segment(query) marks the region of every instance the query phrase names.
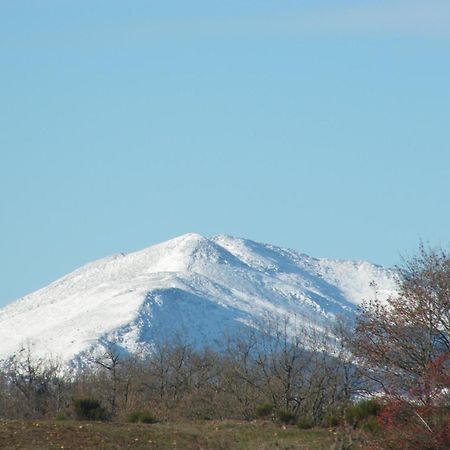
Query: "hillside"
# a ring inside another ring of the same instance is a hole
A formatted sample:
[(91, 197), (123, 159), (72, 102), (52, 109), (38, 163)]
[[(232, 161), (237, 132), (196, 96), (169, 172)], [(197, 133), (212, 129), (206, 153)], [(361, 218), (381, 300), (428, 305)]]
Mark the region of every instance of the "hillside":
[(149, 351), (153, 342), (178, 333), (196, 345), (215, 344), (225, 335), (232, 335), (246, 327), (253, 327), (266, 318), (294, 317), (319, 329), (326, 329), (334, 315), (341, 314), (351, 316), (360, 302), (373, 296), (375, 292), (370, 282), (375, 282), (379, 296), (387, 296), (395, 290), (393, 271), (365, 262), (323, 259), (315, 258), (276, 246), (222, 235), (208, 238), (195, 234), (187, 234), (127, 255), (122, 253), (95, 261), (82, 267), (42, 289), (20, 299), (0, 310), (0, 358), (7, 357), (25, 346), (30, 346), (36, 355), (61, 359), (67, 362), (101, 347), (105, 340), (115, 340), (126, 352)]

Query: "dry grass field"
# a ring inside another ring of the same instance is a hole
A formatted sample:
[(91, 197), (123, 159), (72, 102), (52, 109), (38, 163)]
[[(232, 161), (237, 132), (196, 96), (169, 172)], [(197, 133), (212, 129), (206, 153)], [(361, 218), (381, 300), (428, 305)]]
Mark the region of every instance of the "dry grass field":
[(309, 450), (330, 449), (335, 439), (333, 430), (301, 430), (294, 426), (283, 426), (268, 422), (217, 421), (162, 423), (148, 425), (144, 424), (112, 423), (68, 421), (1, 421), (0, 426), (0, 448), (6, 449), (156, 449), (205, 450), (209, 449), (266, 450), (272, 449)]

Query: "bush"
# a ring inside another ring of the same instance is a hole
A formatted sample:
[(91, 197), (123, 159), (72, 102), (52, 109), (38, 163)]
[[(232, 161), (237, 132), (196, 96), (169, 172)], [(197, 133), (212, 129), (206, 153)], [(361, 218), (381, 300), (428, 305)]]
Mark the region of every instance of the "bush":
[(59, 412), (55, 415), (55, 420), (58, 421), (62, 421), (66, 420), (66, 416), (65, 416), (64, 412), (61, 411)]
[(131, 413), (127, 416), (127, 421), (131, 423), (141, 423), (150, 424), (157, 423), (157, 419), (156, 418), (152, 413), (144, 411), (135, 411)]
[(325, 421), (323, 423), (324, 426), (329, 427), (335, 427), (339, 425), (340, 423), (340, 419), (338, 416), (331, 414), (330, 415), (326, 417)]
[(362, 425), (362, 429), (365, 431), (372, 433), (376, 433), (380, 428), (378, 424), (377, 419), (376, 417), (369, 417), (366, 422)]
[(450, 448), (450, 439), (449, 412), (448, 408), (435, 407), (431, 405), (427, 406), (422, 406), (404, 401), (390, 401), (384, 408), (378, 416), (377, 421), (380, 428), (380, 439), (385, 448), (400, 448), (403, 450), (415, 450), (419, 449), (440, 450), (446, 450)]
[(297, 422), (297, 426), (301, 429), (310, 429), (314, 427), (314, 423), (312, 419), (311, 418), (307, 416), (302, 416)]
[(257, 418), (263, 418), (267, 417), (271, 415), (273, 411), (273, 404), (269, 402), (265, 402), (258, 405), (255, 410), (255, 414)]
[(371, 417), (376, 417), (382, 408), (379, 402), (373, 399), (367, 400), (362, 400), (347, 409), (345, 415), (347, 421), (355, 426), (359, 426), (363, 423), (367, 422)]
[(283, 410), (279, 410), (277, 413), (278, 420), (282, 423), (287, 424), (294, 424), (295, 422), (295, 416), (292, 412)]
[(200, 413), (196, 413), (196, 418), (199, 420), (205, 421), (209, 421), (213, 420), (213, 418), (211, 414), (209, 414), (202, 412), (198, 412)]
[(74, 409), (77, 420), (95, 420), (99, 421), (103, 420), (107, 420), (108, 415), (105, 409), (100, 405), (99, 401), (92, 399), (87, 398), (85, 399), (80, 399), (74, 400)]

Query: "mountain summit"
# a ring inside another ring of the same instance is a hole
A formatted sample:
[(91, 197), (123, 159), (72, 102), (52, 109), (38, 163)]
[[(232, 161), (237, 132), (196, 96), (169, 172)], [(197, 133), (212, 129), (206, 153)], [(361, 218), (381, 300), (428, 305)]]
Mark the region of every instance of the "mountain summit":
[(88, 264), (45, 287), (20, 299), (0, 310), (0, 358), (6, 358), (26, 346), (30, 346), (36, 355), (57, 358), (67, 362), (78, 359), (100, 347), (105, 341), (114, 340), (127, 352), (148, 351), (156, 340), (178, 333), (197, 345), (214, 344), (221, 336), (234, 334), (246, 327), (253, 327), (266, 317), (279, 318), (294, 316), (324, 330), (336, 314), (353, 315), (356, 307), (362, 300), (371, 298), (375, 294), (370, 282), (375, 282), (378, 296), (387, 296), (395, 290), (394, 275), (392, 271), (369, 263), (315, 258), (276, 246), (223, 235), (208, 238), (192, 233), (128, 254), (120, 253)]

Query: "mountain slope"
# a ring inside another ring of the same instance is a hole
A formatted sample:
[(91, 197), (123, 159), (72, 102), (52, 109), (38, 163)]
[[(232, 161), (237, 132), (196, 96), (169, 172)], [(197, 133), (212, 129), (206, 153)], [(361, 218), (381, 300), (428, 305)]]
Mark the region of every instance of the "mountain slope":
[(86, 265), (42, 289), (24, 297), (0, 310), (0, 358), (5, 358), (24, 346), (31, 346), (35, 355), (56, 357), (68, 361), (93, 351), (106, 339), (115, 339), (127, 352), (148, 351), (153, 342), (177, 332), (198, 345), (213, 344), (224, 334), (233, 334), (248, 326), (252, 326), (265, 317), (280, 318), (293, 315), (320, 328), (326, 328), (334, 314), (352, 315), (357, 304), (375, 294), (370, 282), (375, 281), (379, 295), (388, 296), (395, 288), (393, 272), (366, 262), (359, 262), (319, 259), (275, 246), (227, 236), (218, 236), (208, 239), (196, 234), (188, 234), (137, 252), (114, 255)]

